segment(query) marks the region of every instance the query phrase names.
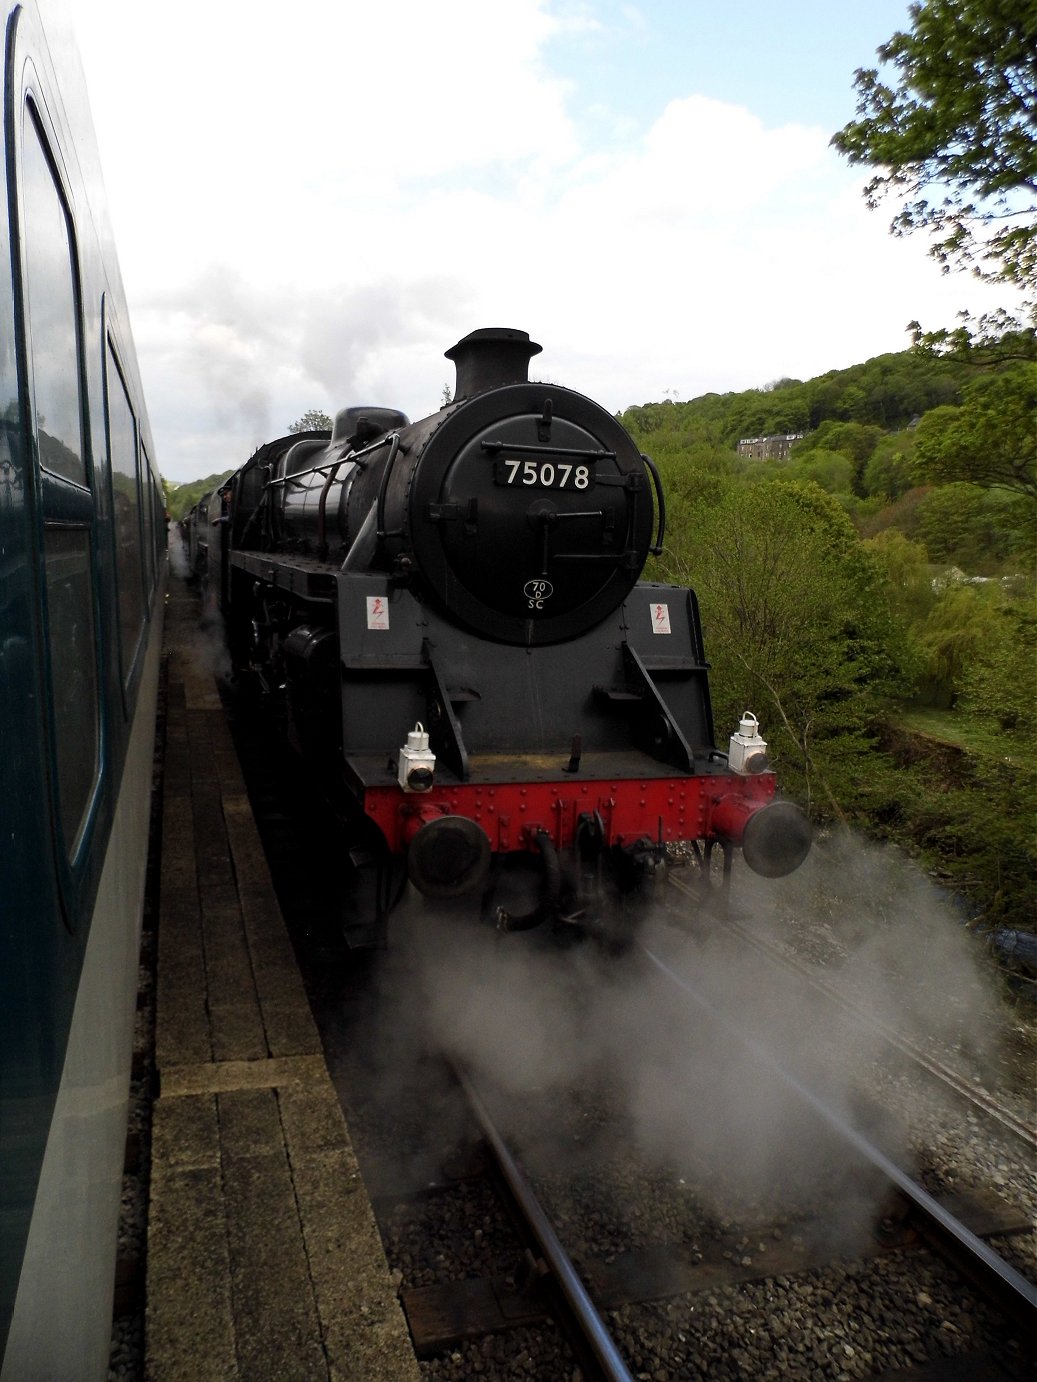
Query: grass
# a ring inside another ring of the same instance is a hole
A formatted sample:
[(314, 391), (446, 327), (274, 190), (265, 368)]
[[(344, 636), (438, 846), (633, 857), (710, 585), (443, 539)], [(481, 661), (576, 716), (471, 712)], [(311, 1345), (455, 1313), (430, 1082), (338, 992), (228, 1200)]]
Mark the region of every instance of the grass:
[(904, 727), (929, 738), (954, 745), (969, 753), (999, 760), (1033, 765), (1037, 758), (1032, 735), (1003, 729), (977, 717), (963, 715), (952, 710), (944, 710), (922, 707), (914, 707), (900, 712), (896, 720)]

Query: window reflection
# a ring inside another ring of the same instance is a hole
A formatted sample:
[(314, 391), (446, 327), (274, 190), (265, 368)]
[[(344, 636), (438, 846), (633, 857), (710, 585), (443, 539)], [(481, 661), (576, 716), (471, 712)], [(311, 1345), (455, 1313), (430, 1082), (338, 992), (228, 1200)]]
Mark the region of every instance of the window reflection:
[(124, 676), (128, 679), (144, 619), (142, 558), (139, 511), (140, 500), (137, 463), (136, 425), (133, 413), (113, 351), (109, 344), (107, 378), (108, 388), (109, 435), (120, 621)]
[(68, 216), (34, 119), (27, 107), (22, 156), (23, 239), (26, 252), (28, 316), (37, 430), (41, 464), (52, 472), (84, 485), (86, 481), (82, 444), (76, 320), (76, 299)]

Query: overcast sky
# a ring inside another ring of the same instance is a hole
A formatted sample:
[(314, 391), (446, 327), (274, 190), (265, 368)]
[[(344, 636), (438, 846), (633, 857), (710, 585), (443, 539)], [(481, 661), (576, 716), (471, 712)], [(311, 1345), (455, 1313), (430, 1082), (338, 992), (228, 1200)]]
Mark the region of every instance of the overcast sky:
[(961, 275), (941, 276), (922, 239), (894, 240), (886, 231), (892, 212), (868, 212), (859, 190), (865, 178), (828, 147), (831, 135), (855, 114), (854, 69), (875, 63), (875, 48), (908, 23), (907, 0), (641, 0), (212, 0), (200, 7), (118, 0), (56, 0), (70, 9), (86, 74), (160, 467), (180, 482), (233, 467), (309, 409), (380, 403), (420, 417), (436, 409), (454, 371), (442, 352), (476, 326), (518, 326), (544, 346), (531, 372), (591, 395), (613, 411), (635, 403), (762, 386), (783, 376), (804, 378), (907, 346), (906, 323), (951, 324), (958, 309), (1017, 304)]

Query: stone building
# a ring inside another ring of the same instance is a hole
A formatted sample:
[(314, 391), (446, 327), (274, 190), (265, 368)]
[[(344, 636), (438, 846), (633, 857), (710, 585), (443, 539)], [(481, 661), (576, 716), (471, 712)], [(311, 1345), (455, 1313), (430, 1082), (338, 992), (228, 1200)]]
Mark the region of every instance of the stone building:
[(738, 440), (736, 453), (754, 460), (788, 459), (792, 444), (804, 437), (805, 433), (778, 434)]

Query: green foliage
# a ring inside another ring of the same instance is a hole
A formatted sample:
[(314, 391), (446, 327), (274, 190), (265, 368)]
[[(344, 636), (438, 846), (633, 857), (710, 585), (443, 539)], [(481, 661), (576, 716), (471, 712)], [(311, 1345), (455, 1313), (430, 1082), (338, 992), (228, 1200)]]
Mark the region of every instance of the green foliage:
[(926, 545), (933, 562), (955, 566), (973, 577), (1032, 572), (1035, 558), (1034, 540), (1037, 511), (1031, 502), (1001, 491), (991, 491), (964, 482), (931, 487), (923, 496), (918, 507), (918, 534)]
[(977, 921), (1027, 927), (1034, 925), (1033, 879), (1037, 866), (1033, 826), (1033, 804), (1037, 797), (1037, 761), (1032, 742), (1014, 735), (982, 733), (976, 718), (947, 713), (905, 716), (906, 725), (890, 727), (885, 742), (896, 768), (885, 830), (922, 856), (936, 876), (966, 899)]
[(907, 351), (879, 356), (845, 370), (832, 371), (809, 381), (781, 380), (781, 386), (720, 395), (713, 393), (685, 402), (649, 403), (626, 409), (618, 418), (658, 461), (660, 449), (700, 449), (714, 459), (731, 456), (741, 439), (765, 435), (814, 434), (797, 445), (806, 450), (818, 447), (847, 453), (862, 468), (885, 430), (906, 428), (916, 417), (937, 406), (961, 403), (961, 391), (975, 373), (967, 364), (920, 351)]
[(1037, 78), (1037, 7), (1017, 0), (923, 0), (910, 6), (911, 29), (897, 33), (877, 51), (881, 62), (896, 68), (896, 86), (885, 85), (876, 69), (861, 69), (856, 73), (857, 115), (831, 142), (852, 162), (880, 169), (865, 188), (871, 206), (891, 191), (905, 200), (891, 227), (898, 235), (923, 227), (936, 235), (933, 253), (943, 264), (966, 264), (982, 277), (1031, 285), (1037, 277), (1037, 225), (1033, 224), (1037, 189), (1037, 138), (1033, 113)]
[(293, 434), (311, 431), (322, 431), (331, 432), (333, 428), (333, 419), (321, 409), (309, 409), (296, 421), (288, 427), (288, 433)]
[(954, 328), (942, 328), (925, 332), (917, 321), (910, 323), (913, 350), (934, 358), (951, 359), (978, 369), (997, 368), (1016, 361), (1037, 359), (1037, 309), (1033, 303), (1028, 305), (1028, 320), (1022, 320), (1001, 308), (976, 318), (966, 311), (958, 313), (959, 325)]
[(953, 481), (1010, 489), (1037, 501), (1037, 364), (1022, 363), (993, 375), (978, 378), (965, 388), (960, 407), (939, 407), (920, 419), (915, 456), (928, 478), (943, 484)]
[(965, 571), (974, 572), (983, 551), (993, 537), (984, 507), (984, 491), (977, 486), (965, 482), (931, 488), (920, 505), (919, 521), (920, 533), (932, 560), (937, 563), (957, 566)]
[(883, 435), (880, 439), (863, 469), (861, 486), (865, 496), (882, 496), (889, 502), (898, 499), (915, 486), (917, 471), (914, 461), (914, 453), (916, 442), (916, 430), (909, 430)]
[(1011, 744), (1025, 744), (1031, 756), (1037, 756), (1037, 620), (1031, 600), (1007, 597), (996, 605), (996, 619), (990, 621), (984, 640), (963, 668), (961, 676), (961, 708), (967, 715), (996, 723), (1000, 729), (1013, 732)]
[[(953, 753), (955, 763), (945, 773), (944, 748), (913, 749), (905, 760), (892, 726), (907, 704), (936, 704), (979, 739), (987, 726), (996, 744), (1002, 717), (1018, 716), (1033, 696), (1024, 650), (1010, 667), (1001, 580), (972, 585), (974, 577), (1020, 573), (1029, 598), (1037, 534), (1037, 507), (1023, 493), (927, 474), (917, 458), (920, 422), (937, 407), (956, 420), (981, 414), (991, 437), (1027, 412), (1010, 406), (1025, 379), (1011, 338), (981, 378), (971, 363), (922, 350), (877, 358), (853, 369), (775, 388), (632, 409), (623, 418), (661, 465), (670, 516), (668, 551), (656, 574), (696, 587), (703, 612), (716, 720), (721, 739), (746, 707), (760, 714), (783, 788), (806, 802), (818, 816), (844, 816), (921, 851), (938, 872), (990, 915), (1018, 922), (1023, 897), (1011, 871), (1033, 867), (1032, 845), (1020, 823), (1027, 767)], [(787, 461), (755, 461), (733, 455), (739, 437), (805, 431)], [(1002, 689), (1009, 676), (1020, 689), (1017, 704)], [(947, 566), (968, 574), (947, 578)]]
[(883, 435), (882, 428), (875, 425), (855, 422), (845, 422), (829, 419), (821, 423), (812, 434), (793, 448), (793, 456), (799, 456), (808, 451), (823, 449), (844, 454), (852, 460), (857, 470), (861, 470), (871, 456)]
[(753, 503), (746, 503), (747, 491), (736, 483), (714, 479), (698, 488), (681, 491), (671, 519), (672, 545), (662, 563), (663, 575), (694, 586), (700, 601), (711, 660), (714, 707), (719, 725), (733, 724), (748, 706), (760, 715), (786, 783), (808, 799), (820, 791), (822, 813), (840, 815), (854, 804), (863, 759), (871, 747), (871, 723), (901, 684), (905, 645), (886, 598), (879, 566), (863, 548), (842, 508), (816, 485), (784, 481), (753, 492)]
[(802, 455), (797, 455), (784, 469), (785, 478), (815, 483), (829, 494), (849, 494), (853, 488), (855, 468), (851, 458), (842, 453), (821, 448), (816, 448)]
[(167, 481), (163, 482), (166, 493), (166, 505), (171, 520), (178, 521), (183, 518), (198, 501), (213, 490), (234, 472), (229, 470), (180, 485)]
[(920, 629), (920, 639), (926, 662), (922, 691), (923, 699), (936, 706), (946, 708), (953, 705), (959, 693), (963, 674), (968, 662), (982, 647), (990, 632), (995, 615), (985, 593), (970, 586), (955, 584), (946, 588), (930, 610)]
[(888, 528), (874, 537), (864, 541), (863, 545), (879, 566), (894, 606), (908, 621), (909, 627), (917, 625), (925, 618), (937, 598), (931, 577), (928, 552), (923, 544), (911, 540), (896, 528)]
[(915, 486), (875, 514), (864, 520), (859, 527), (863, 538), (875, 537), (880, 532), (893, 528), (903, 533), (908, 538), (915, 539), (919, 537), (921, 508), (928, 491), (928, 487)]

